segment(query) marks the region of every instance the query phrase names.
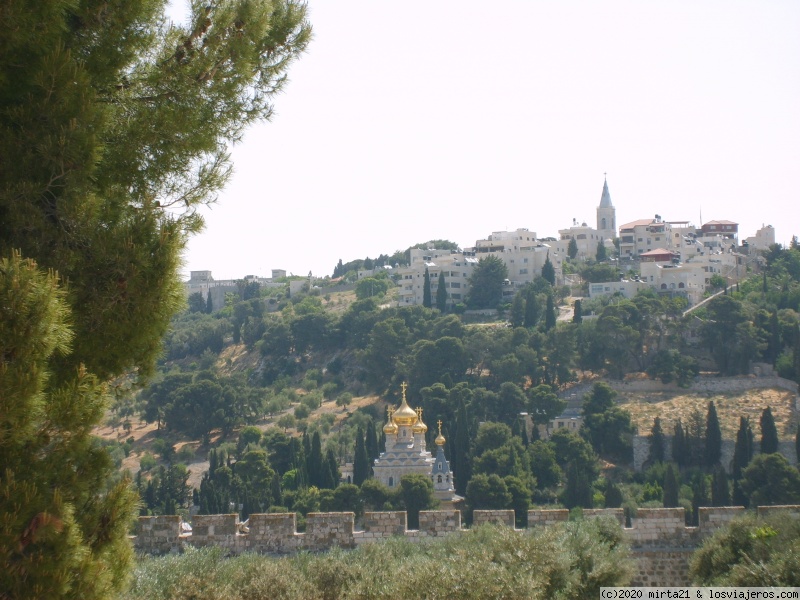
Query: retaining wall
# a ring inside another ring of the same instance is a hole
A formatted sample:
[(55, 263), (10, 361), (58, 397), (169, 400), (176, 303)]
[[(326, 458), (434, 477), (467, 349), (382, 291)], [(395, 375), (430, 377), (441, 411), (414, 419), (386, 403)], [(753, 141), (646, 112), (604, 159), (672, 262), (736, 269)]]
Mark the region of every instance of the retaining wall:
[[(249, 551), (270, 554), (287, 554), (303, 550), (318, 552), (336, 547), (349, 548), (394, 536), (404, 536), (412, 540), (449, 535), (463, 531), (459, 510), (419, 512), (419, 530), (408, 530), (405, 511), (365, 513), (361, 519), (362, 529), (356, 530), (354, 512), (309, 513), (306, 518), (306, 533), (297, 533), (295, 513), (254, 514), (243, 524), (237, 515), (195, 515), (192, 519), (192, 531), (184, 533), (180, 516), (140, 517), (134, 544), (138, 552), (157, 555), (181, 551), (187, 546), (219, 546), (234, 554)], [(689, 562), (692, 554), (705, 538), (745, 511), (743, 507), (708, 507), (699, 509), (699, 527), (685, 527), (684, 508), (640, 508), (631, 520), (631, 527), (624, 528), (624, 514), (622, 509), (584, 509), (583, 518), (611, 517), (619, 523), (629, 541), (637, 566), (632, 586), (679, 586), (688, 584)], [(569, 520), (569, 512), (565, 509), (533, 509), (528, 512), (528, 527), (548, 526)], [(474, 524), (492, 523), (514, 528), (514, 510), (475, 510), (473, 517)], [(800, 518), (800, 506), (758, 507), (757, 514), (761, 517), (779, 512), (793, 518)]]

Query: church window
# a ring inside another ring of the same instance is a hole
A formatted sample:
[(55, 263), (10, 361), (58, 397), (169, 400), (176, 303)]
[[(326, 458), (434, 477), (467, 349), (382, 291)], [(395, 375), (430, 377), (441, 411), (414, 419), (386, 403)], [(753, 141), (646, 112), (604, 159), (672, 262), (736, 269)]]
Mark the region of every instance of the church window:
[(389, 485), (389, 487), (393, 487), (394, 483), (394, 479), (393, 477), (389, 477), (388, 483)]
[(442, 483), (442, 477), (440, 474), (437, 479), (438, 484), (439, 483)]
[(606, 229), (606, 219), (604, 218), (602, 218), (601, 223), (601, 229)]

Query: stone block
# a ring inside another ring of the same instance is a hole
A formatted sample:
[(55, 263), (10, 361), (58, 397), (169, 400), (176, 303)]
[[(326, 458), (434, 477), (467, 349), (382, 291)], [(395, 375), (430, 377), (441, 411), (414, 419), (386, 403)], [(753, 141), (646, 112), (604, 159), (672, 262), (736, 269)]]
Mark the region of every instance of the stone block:
[(461, 530), (461, 511), (454, 509), (453, 510), (431, 511), (420, 511), (419, 518), (419, 531), (421, 536), (426, 537), (435, 537)]
[(538, 525), (545, 526), (560, 522), (565, 522), (569, 520), (569, 509), (533, 509), (528, 511), (528, 526), (530, 527)]
[(490, 524), (499, 524), (514, 528), (515, 524), (515, 515), (513, 510), (475, 510), (473, 513), (473, 525)]
[(407, 515), (406, 511), (383, 511), (381, 512), (365, 512), (362, 520), (365, 533), (366, 532), (377, 534), (387, 537), (394, 535), (405, 535), (407, 527)]

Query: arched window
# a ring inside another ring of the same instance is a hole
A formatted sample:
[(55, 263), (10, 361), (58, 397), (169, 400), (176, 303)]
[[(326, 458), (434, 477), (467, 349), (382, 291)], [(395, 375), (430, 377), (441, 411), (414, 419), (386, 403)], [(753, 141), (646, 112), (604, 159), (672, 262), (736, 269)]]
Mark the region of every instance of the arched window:
[(679, 282), (678, 287), (679, 289), (683, 289), (685, 286), (686, 285), (682, 282)]
[(664, 289), (665, 290), (667, 289), (667, 285), (664, 283), (662, 283), (660, 287), (660, 289)]
[(605, 217), (601, 219), (601, 229), (604, 230), (606, 229), (606, 219)]
[(349, 474), (347, 477), (347, 483), (350, 484), (352, 483), (351, 477)]
[(393, 477), (389, 477), (389, 487), (393, 487), (394, 483), (394, 481)]
[(442, 476), (440, 475), (438, 475), (437, 481), (438, 483), (442, 483)]

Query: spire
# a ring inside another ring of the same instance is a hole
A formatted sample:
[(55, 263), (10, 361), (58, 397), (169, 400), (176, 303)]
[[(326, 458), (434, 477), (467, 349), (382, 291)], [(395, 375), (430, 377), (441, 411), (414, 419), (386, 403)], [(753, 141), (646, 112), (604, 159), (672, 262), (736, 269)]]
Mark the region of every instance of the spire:
[(611, 200), (609, 191), (607, 183), (606, 175), (604, 172), (604, 183), (599, 208), (612, 208), (613, 206)]

